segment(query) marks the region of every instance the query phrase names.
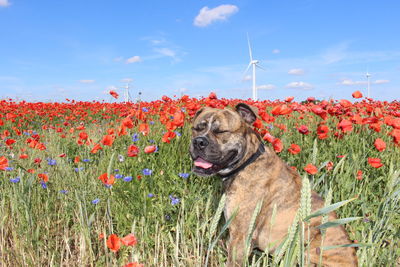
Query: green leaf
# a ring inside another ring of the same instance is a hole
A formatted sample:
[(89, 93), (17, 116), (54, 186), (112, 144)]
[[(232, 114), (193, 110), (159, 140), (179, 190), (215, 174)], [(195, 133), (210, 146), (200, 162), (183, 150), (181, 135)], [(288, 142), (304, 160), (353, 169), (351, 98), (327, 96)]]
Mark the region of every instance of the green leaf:
[(303, 220), (306, 221), (307, 221), (311, 219), (312, 218), (327, 214), (352, 201), (358, 198), (352, 198), (350, 199), (335, 203), (320, 209), (308, 216)]
[(351, 244), (345, 244), (341, 245), (329, 246), (322, 247), (320, 248), (324, 251), (338, 248), (349, 247), (370, 247), (374, 246), (374, 244), (362, 243), (353, 243)]
[(336, 219), (338, 220), (329, 221), (316, 227), (316, 228), (320, 229), (324, 229), (332, 227), (334, 227), (345, 224), (349, 222), (357, 220), (363, 218), (361, 217), (348, 217), (350, 218)]

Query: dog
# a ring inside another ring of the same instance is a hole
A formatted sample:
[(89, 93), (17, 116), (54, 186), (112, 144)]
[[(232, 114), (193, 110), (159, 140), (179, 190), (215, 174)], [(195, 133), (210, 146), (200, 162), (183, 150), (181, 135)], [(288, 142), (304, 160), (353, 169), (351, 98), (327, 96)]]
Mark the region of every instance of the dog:
[[(193, 172), (200, 176), (219, 175), (223, 180), (223, 188), (226, 195), (226, 199), (224, 212), (225, 218), (230, 218), (237, 209), (236, 215), (229, 226), (228, 255), (227, 266), (241, 266), (246, 255), (245, 248), (245, 242), (251, 218), (258, 203), (262, 200), (263, 204), (257, 217), (250, 247), (265, 251), (273, 252), (285, 238), (298, 210), (302, 183), (299, 174), (293, 170), (271, 149), (265, 146), (259, 134), (253, 130), (252, 125), (257, 118), (258, 112), (256, 108), (240, 102), (234, 109), (218, 109), (207, 107), (201, 108), (193, 117), (192, 138), (189, 150), (194, 163)], [(322, 266), (358, 266), (355, 248), (346, 247), (323, 251)], [(309, 259), (312, 264), (318, 265), (322, 234), (315, 226), (321, 224), (321, 217), (311, 219)], [(352, 243), (342, 225), (334, 228), (327, 228), (323, 246), (330, 246)], [(322, 208), (324, 204), (323, 199), (316, 193), (312, 191), (312, 211)], [(275, 206), (276, 207), (275, 220), (274, 224), (269, 223)], [(329, 215), (329, 220), (337, 219), (336, 214), (332, 211)], [(309, 236), (307, 230), (305, 236)]]

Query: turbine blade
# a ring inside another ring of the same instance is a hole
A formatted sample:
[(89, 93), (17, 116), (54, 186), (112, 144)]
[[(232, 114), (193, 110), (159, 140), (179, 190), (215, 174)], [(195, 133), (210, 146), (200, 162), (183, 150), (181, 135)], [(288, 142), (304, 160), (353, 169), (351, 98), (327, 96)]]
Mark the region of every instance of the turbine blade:
[(250, 60), (251, 62), (253, 60), (252, 56), (252, 52), (250, 42), (248, 32), (247, 34), (248, 46), (249, 50)]
[(256, 67), (257, 67), (265, 71), (266, 71), (266, 69), (257, 64), (256, 63)]
[(251, 61), (248, 66), (245, 71), (244, 71), (242, 75), (244, 79), (246, 73), (247, 73), (250, 68), (252, 64)]

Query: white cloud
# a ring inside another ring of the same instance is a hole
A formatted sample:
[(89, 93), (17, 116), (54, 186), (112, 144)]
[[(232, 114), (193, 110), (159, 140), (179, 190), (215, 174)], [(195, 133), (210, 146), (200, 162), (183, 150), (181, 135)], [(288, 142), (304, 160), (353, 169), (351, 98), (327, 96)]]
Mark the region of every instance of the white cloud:
[(304, 75), (304, 73), (305, 73), (303, 69), (297, 68), (293, 69), (290, 69), (288, 72), (288, 74), (293, 75)]
[(169, 48), (156, 48), (153, 50), (160, 54), (164, 56), (171, 57), (176, 57), (176, 52)]
[(132, 57), (131, 57), (126, 60), (126, 64), (134, 63), (139, 62), (143, 61), (142, 60), (140, 56), (134, 56)]
[(252, 80), (252, 76), (251, 75), (247, 75), (243, 77), (243, 81), (248, 81)]
[(292, 82), (286, 85), (286, 88), (298, 89), (305, 90), (309, 90), (314, 88), (314, 86), (310, 84), (305, 82), (300, 81), (298, 82)]
[(322, 58), (326, 64), (330, 64), (338, 62), (344, 60), (348, 55), (348, 51), (349, 43), (347, 42), (342, 42), (325, 50), (322, 55)]
[(11, 5), (11, 3), (7, 0), (0, 0), (0, 7), (7, 7)]
[(276, 86), (272, 84), (267, 84), (258, 86), (257, 85), (257, 89), (260, 90), (272, 90), (276, 88)]
[(79, 80), (80, 83), (89, 84), (93, 83), (96, 81), (94, 80), (87, 79), (85, 80)]
[(354, 81), (350, 79), (343, 79), (340, 83), (340, 84), (345, 85), (350, 85), (348, 86), (357, 85), (362, 85), (367, 84), (367, 81)]
[(391, 82), (388, 80), (377, 80), (372, 83), (376, 84), (385, 84)]
[(272, 50), (273, 55), (274, 54), (277, 54), (281, 52), (279, 49), (276, 49)]
[(131, 78), (125, 78), (121, 80), (121, 82), (126, 83), (130, 83), (134, 80)]
[(234, 5), (221, 5), (211, 9), (206, 6), (202, 8), (197, 16), (195, 17), (194, 21), (194, 25), (200, 27), (205, 27), (211, 24), (216, 21), (227, 20), (227, 18), (236, 13), (240, 9), (236, 6)]

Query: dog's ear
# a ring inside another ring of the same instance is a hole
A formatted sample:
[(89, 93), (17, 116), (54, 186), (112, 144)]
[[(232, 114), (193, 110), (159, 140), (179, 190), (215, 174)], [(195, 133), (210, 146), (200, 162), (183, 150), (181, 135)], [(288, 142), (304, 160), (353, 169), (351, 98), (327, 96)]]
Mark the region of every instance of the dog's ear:
[(196, 118), (204, 111), (206, 107), (203, 107), (198, 110), (197, 111), (192, 119), (192, 122), (195, 121)]
[(258, 111), (257, 107), (246, 105), (248, 104), (242, 103), (240, 103), (235, 106), (235, 109), (240, 115), (244, 120), (247, 123), (251, 125), (252, 125), (257, 118)]

